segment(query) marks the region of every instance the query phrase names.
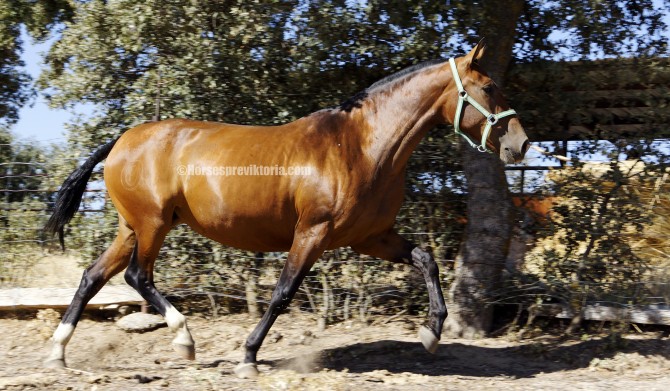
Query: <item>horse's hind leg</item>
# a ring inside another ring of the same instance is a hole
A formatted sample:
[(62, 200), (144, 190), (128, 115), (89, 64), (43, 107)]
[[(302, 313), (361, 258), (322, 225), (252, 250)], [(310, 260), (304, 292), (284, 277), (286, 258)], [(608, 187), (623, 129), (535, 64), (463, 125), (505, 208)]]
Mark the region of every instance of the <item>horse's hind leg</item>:
[(169, 328), (178, 334), (172, 342), (175, 350), (183, 357), (191, 360), (195, 359), (195, 343), (187, 326), (185, 317), (156, 289), (153, 279), (153, 267), (160, 248), (169, 229), (165, 230), (152, 228), (144, 230), (137, 230), (137, 241), (131, 257), (129, 265), (124, 276), (127, 283), (137, 290), (143, 298), (164, 316)]
[(391, 230), (385, 233), (369, 239), (365, 242), (352, 246), (353, 250), (360, 253), (373, 256), (394, 262), (412, 265), (423, 274), (429, 295), (429, 313), (427, 323), (419, 329), (419, 338), (426, 349), (431, 353), (436, 353), (444, 322), (447, 316), (447, 311), (439, 281), (439, 271), (436, 263), (430, 254), (402, 237), (394, 231)]
[(89, 301), (105, 284), (111, 278), (125, 268), (128, 264), (135, 240), (135, 234), (125, 223), (121, 217), (117, 236), (109, 248), (88, 268), (84, 271), (79, 287), (53, 336), (53, 344), (51, 352), (44, 364), (49, 367), (65, 367), (65, 348), (71, 337), (85, 307)]

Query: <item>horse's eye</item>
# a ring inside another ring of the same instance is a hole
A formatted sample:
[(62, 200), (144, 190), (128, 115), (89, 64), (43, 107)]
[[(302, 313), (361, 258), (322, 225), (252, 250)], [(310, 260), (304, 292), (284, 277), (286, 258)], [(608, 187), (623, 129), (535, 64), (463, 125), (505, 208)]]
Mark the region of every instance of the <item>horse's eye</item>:
[(489, 84), (490, 85), (484, 85), (486, 86), (482, 87), (483, 92), (487, 94), (487, 95), (491, 95), (493, 92), (493, 86)]

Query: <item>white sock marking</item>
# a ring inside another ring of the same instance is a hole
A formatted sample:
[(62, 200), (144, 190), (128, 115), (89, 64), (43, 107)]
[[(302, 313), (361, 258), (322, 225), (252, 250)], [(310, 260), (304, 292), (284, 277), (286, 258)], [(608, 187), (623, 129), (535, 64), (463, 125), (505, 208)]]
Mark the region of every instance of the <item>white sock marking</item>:
[(75, 329), (73, 325), (69, 324), (60, 323), (58, 327), (54, 333), (53, 338), (54, 343), (57, 343), (62, 345), (66, 345), (69, 341), (72, 336)]
[(75, 328), (72, 324), (68, 324), (60, 323), (54, 334), (52, 338), (53, 344), (51, 352), (48, 358), (47, 357), (47, 362), (57, 360), (64, 361), (64, 355), (65, 347), (69, 341), (73, 334)]
[(169, 328), (174, 331), (176, 331), (177, 335), (173, 341), (173, 343), (186, 346), (193, 346), (194, 342), (189, 330), (186, 324), (186, 317), (183, 315), (176, 309), (172, 305), (166, 309), (165, 318)]

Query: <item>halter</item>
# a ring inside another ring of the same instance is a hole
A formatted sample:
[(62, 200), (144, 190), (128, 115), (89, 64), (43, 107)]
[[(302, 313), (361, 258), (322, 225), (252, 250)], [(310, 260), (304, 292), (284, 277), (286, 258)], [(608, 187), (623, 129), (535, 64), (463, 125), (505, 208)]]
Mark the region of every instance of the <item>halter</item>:
[[(508, 116), (517, 114), (515, 110), (511, 109), (495, 114), (490, 113), (485, 108), (472, 98), (468, 94), (464, 88), (460, 79), (454, 58), (450, 58), (449, 61), (454, 78), (458, 91), (459, 98), (456, 110), (454, 122), (454, 130), (456, 134), (460, 135), (474, 148), (481, 152), (486, 152), (493, 153), (487, 147), (486, 145), (492, 126), (497, 123), (499, 119)], [(467, 134), (461, 131), (459, 126), (460, 122), (460, 118), (464, 102), (468, 102), (470, 104), (486, 117), (486, 126), (482, 135), (481, 145), (477, 145)]]

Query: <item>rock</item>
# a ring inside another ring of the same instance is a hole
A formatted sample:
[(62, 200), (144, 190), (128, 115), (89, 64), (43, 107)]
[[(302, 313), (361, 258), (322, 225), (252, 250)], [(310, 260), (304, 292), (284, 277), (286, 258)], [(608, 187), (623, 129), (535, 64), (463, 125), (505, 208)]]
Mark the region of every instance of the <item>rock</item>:
[(2, 378), (0, 378), (0, 390), (13, 389), (43, 389), (49, 387), (58, 381), (58, 377), (54, 376), (46, 376), (40, 373), (35, 374)]
[(110, 377), (108, 375), (100, 374), (94, 374), (90, 376), (89, 376), (87, 380), (89, 384), (97, 384), (110, 383), (111, 381)]
[(275, 331), (276, 332), (272, 332), (266, 339), (268, 343), (276, 343), (282, 339), (283, 337), (280, 333)]
[(161, 327), (165, 327), (167, 324), (165, 320), (162, 316), (143, 313), (134, 313), (125, 316), (116, 321), (117, 326), (125, 331), (132, 332), (142, 332), (151, 331)]
[(162, 380), (163, 378), (159, 376), (146, 376), (139, 374), (138, 374), (133, 377), (138, 381), (139, 384), (145, 384), (150, 383), (157, 380)]

